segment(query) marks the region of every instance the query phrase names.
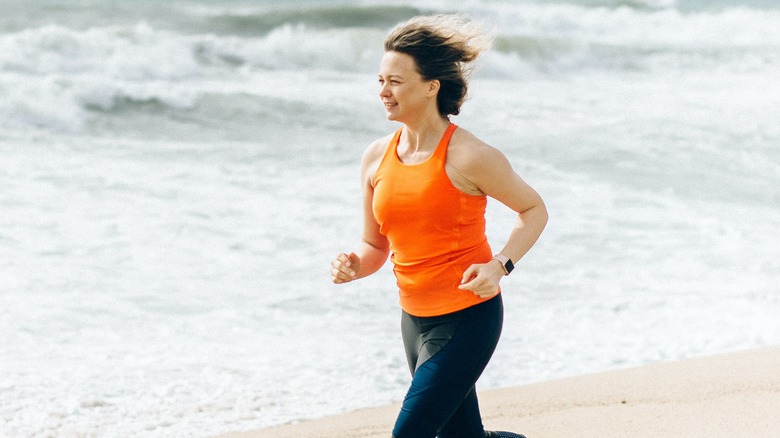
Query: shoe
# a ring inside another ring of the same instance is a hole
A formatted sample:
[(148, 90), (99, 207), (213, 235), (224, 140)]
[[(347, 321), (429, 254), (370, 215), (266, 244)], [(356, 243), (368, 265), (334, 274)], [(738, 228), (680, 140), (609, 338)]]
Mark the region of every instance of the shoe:
[(485, 431), (485, 438), (526, 438), (525, 435), (510, 432), (498, 431)]

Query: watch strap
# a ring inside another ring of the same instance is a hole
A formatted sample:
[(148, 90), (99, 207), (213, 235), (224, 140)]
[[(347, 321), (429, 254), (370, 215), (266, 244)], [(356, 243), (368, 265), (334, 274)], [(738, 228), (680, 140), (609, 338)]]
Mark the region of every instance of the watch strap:
[(493, 260), (499, 261), (505, 273), (504, 275), (509, 275), (512, 271), (514, 269), (514, 265), (510, 258), (499, 253), (493, 256)]

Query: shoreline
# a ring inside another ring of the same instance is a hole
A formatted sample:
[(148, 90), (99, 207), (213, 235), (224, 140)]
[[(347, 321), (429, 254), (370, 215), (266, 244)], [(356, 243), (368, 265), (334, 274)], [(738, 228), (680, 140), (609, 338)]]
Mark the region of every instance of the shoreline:
[[(738, 437), (742, 438), (780, 436), (780, 345), (654, 364), (633, 368), (608, 371), (509, 388), (480, 391), (479, 395), (484, 424), (487, 430), (509, 430), (525, 434), (530, 438), (582, 437), (597, 436), (601, 438), (684, 437)], [(380, 407), (362, 409), (339, 415), (251, 431), (223, 434), (214, 438), (386, 438), (390, 434), (400, 403)]]

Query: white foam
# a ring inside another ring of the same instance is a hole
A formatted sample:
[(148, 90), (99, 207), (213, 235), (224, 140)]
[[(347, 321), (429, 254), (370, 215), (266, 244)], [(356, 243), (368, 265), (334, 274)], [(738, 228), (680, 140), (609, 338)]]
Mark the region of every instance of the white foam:
[[(316, 29), (292, 24), (256, 37), (197, 34), (135, 23), (78, 30), (62, 24), (0, 35), (0, 113), (0, 173), (0, 342), (6, 354), (0, 364), (0, 432), (13, 436), (102, 436), (153, 437), (209, 435), (288, 422), (398, 400), (408, 384), (398, 327), (397, 298), (390, 269), (351, 285), (329, 285), (328, 264), (333, 254), (353, 247), (360, 235), (359, 159), (364, 146), (397, 126), (384, 120), (373, 75), (384, 32), (374, 29)], [(532, 61), (522, 51), (489, 53), (471, 85), (472, 97), (454, 121), (505, 152), (517, 171), (545, 197), (552, 218), (541, 240), (503, 284), (507, 313), (503, 339), (480, 384), (484, 389), (618, 367), (779, 342), (778, 313), (778, 199), (778, 88), (772, 55), (752, 40), (773, 16), (734, 11), (707, 14), (657, 10), (505, 4), (522, 32), (500, 21), (505, 36), (525, 36), (555, 46)], [(713, 59), (690, 59), (691, 67), (662, 69), (664, 57), (706, 53), (718, 21), (740, 22), (757, 24), (721, 47), (746, 46), (754, 61), (706, 68)], [(650, 35), (649, 47), (660, 50), (628, 71), (593, 62), (597, 46), (624, 45), (632, 55), (641, 42), (631, 25), (650, 31), (653, 22), (674, 35)], [(514, 223), (514, 214), (491, 202), (488, 227), (490, 242), (499, 247)], [(501, 11), (464, 1), (487, 18)], [(121, 124), (135, 116), (143, 122)]]
[[(74, 30), (62, 25), (49, 25), (0, 35), (0, 89), (7, 97), (1, 105), (13, 117), (7, 122), (18, 128), (25, 125), (63, 130), (81, 130), (89, 118), (88, 110), (109, 111), (126, 102), (155, 102), (181, 109), (191, 109), (203, 95), (229, 92), (253, 94), (253, 89), (239, 86), (248, 79), (268, 71), (348, 72), (369, 73), (376, 70), (385, 29), (355, 28), (314, 29), (301, 24), (285, 24), (264, 35), (253, 37), (206, 34), (190, 34), (155, 28), (144, 22)], [(780, 12), (733, 8), (720, 11), (683, 13), (675, 9), (646, 10), (627, 8), (596, 8), (562, 4), (518, 4), (498, 3), (473, 8), (478, 17), (497, 23), (499, 37), (508, 41), (503, 49), (489, 52), (481, 62), (480, 75), (528, 80), (551, 74), (578, 74), (582, 72), (607, 70), (664, 74), (718, 69), (750, 73), (763, 71), (780, 63), (780, 37), (775, 30), (780, 20)]]

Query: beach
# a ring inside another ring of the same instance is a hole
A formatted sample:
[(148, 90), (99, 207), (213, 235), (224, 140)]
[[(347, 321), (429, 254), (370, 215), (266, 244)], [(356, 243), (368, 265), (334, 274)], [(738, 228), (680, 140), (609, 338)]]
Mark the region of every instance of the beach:
[[(478, 59), (461, 113), (451, 121), (502, 152), (520, 176), (543, 196), (550, 222), (535, 246), (501, 283), (505, 312), (501, 341), (479, 381), (488, 427), (514, 427), (530, 436), (569, 436), (592, 425), (572, 414), (593, 414), (602, 437), (613, 407), (588, 404), (611, 387), (635, 391), (630, 384), (605, 385), (561, 406), (574, 379), (556, 393), (560, 379), (681, 360), (780, 345), (780, 80), (780, 6), (776, 0), (287, 0), (135, 0), (0, 0), (0, 227), (0, 437), (164, 438), (213, 436), (292, 424), (343, 424), (340, 414), (399, 402), (410, 382), (399, 326), (399, 294), (390, 261), (374, 275), (342, 286), (331, 283), (330, 262), (337, 253), (355, 250), (362, 235), (361, 156), (368, 145), (400, 128), (387, 119), (376, 79), (385, 37), (395, 25), (421, 13), (466, 13), (495, 34), (494, 46)], [(493, 198), (488, 199), (486, 237), (495, 253), (504, 248), (517, 214)], [(660, 407), (631, 392), (618, 408), (633, 423)], [(366, 424), (386, 438), (397, 409), (358, 412), (385, 416)]]
[[(780, 436), (780, 347), (763, 348), (605, 372), (503, 389), (488, 390), (480, 393), (483, 422), (488, 430), (505, 430), (523, 433), (529, 438), (584, 437), (597, 436), (601, 438), (714, 437), (766, 438)], [(395, 404), (288, 425), (259, 430), (223, 435), (219, 438), (383, 438), (388, 436), (399, 406)]]

